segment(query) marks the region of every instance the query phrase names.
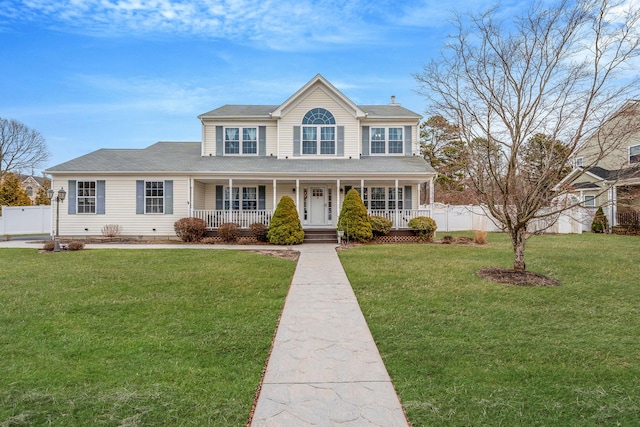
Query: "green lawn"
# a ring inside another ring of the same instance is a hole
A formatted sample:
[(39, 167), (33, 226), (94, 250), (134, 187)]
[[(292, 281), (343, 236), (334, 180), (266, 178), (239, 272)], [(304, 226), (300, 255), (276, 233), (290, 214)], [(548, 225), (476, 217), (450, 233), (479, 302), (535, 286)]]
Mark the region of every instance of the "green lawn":
[(0, 426), (41, 425), (65, 426), (206, 425), (240, 426), (246, 423), (283, 303), (295, 266), (294, 262), (252, 253), (216, 250), (89, 250), (56, 254), (26, 249), (0, 249)]
[(489, 245), (482, 247), (443, 245), (369, 245), (340, 252), (340, 257), (408, 415), (414, 426), (561, 426), (640, 425), (640, 239), (636, 237), (586, 234), (532, 237), (527, 242), (527, 265), (530, 270), (551, 276), (563, 283), (561, 287), (535, 288), (513, 287), (492, 283), (475, 276), (479, 268), (492, 266), (511, 267), (512, 251), (506, 235), (489, 234)]

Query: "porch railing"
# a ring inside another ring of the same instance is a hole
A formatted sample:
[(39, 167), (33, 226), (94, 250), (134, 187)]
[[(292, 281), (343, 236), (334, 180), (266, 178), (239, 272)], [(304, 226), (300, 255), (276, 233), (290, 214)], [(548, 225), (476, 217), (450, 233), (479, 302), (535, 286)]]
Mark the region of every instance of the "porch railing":
[(370, 216), (379, 216), (387, 218), (393, 222), (393, 228), (405, 229), (408, 228), (408, 223), (412, 218), (420, 216), (431, 216), (428, 209), (411, 210), (403, 209), (397, 210), (370, 210), (369, 213)]
[(230, 222), (238, 224), (242, 228), (247, 228), (254, 223), (261, 223), (268, 226), (272, 216), (273, 212), (269, 210), (252, 210), (248, 211), (228, 210), (193, 210), (193, 217), (199, 218), (205, 221), (209, 229), (217, 229), (221, 224)]
[[(273, 212), (269, 210), (254, 210), (248, 211), (226, 210), (193, 210), (193, 217), (203, 219), (206, 223), (208, 229), (215, 229), (224, 223), (231, 222), (239, 225), (243, 228), (247, 228), (253, 223), (261, 223), (268, 226), (272, 216)], [(430, 216), (430, 210), (426, 209), (412, 210), (401, 209), (397, 210), (370, 210), (369, 215), (381, 216), (393, 221), (393, 228), (405, 229), (408, 228), (408, 222), (413, 218), (419, 216)]]

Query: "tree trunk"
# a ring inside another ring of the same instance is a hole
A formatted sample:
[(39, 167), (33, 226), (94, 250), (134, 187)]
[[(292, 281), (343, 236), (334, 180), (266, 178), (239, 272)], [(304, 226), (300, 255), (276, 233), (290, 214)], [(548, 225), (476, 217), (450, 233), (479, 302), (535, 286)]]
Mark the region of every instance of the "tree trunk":
[(525, 262), (525, 257), (526, 227), (521, 227), (511, 231), (511, 238), (513, 247), (514, 255), (514, 270), (519, 271), (526, 271)]

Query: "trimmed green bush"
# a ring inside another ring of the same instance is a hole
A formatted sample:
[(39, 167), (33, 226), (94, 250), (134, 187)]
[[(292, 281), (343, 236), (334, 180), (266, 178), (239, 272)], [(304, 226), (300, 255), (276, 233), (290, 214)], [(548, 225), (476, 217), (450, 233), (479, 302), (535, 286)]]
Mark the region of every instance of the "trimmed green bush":
[(251, 233), (256, 239), (259, 242), (267, 242), (268, 240), (267, 238), (268, 228), (262, 223), (257, 222), (255, 223), (250, 224), (249, 229)]
[(278, 204), (276, 209), (270, 222), (267, 237), (270, 243), (278, 245), (290, 245), (303, 243), (304, 239), (304, 233), (295, 204), (292, 198), (288, 196), (283, 196)]
[(380, 216), (370, 216), (369, 218), (372, 228), (372, 232), (374, 236), (385, 236), (392, 230), (393, 222), (387, 218)]
[(592, 232), (597, 233), (603, 233), (607, 232), (608, 228), (608, 220), (602, 208), (603, 207), (599, 207), (596, 212), (591, 227)]
[(349, 239), (360, 242), (368, 242), (373, 238), (372, 227), (366, 208), (363, 203), (359, 193), (355, 189), (351, 189), (347, 193), (343, 202), (342, 207), (338, 221), (337, 231), (343, 230)]
[(198, 218), (189, 217), (185, 218), (181, 218), (174, 223), (174, 229), (178, 237), (185, 242), (195, 242), (199, 241), (204, 237), (206, 230), (206, 222)]
[(408, 226), (413, 229), (415, 233), (419, 236), (421, 240), (429, 241), (433, 241), (434, 234), (437, 228), (436, 222), (430, 217), (424, 216), (419, 216), (414, 218), (413, 218), (408, 222)]

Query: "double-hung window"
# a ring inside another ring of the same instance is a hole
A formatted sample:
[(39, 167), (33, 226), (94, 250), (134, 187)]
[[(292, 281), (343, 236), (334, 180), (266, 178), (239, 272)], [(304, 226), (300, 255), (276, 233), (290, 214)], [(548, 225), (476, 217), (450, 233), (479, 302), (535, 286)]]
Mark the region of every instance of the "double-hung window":
[(334, 116), (328, 111), (322, 108), (315, 108), (306, 113), (302, 121), (302, 155), (332, 155), (336, 154), (336, 124)]
[(386, 210), (386, 193), (384, 187), (372, 187), (370, 193), (371, 193), (370, 208), (372, 210)]
[(584, 195), (583, 201), (583, 205), (586, 207), (595, 207), (595, 196), (591, 195)]
[(243, 187), (242, 190), (243, 194), (242, 209), (245, 210), (257, 210), (257, 187)]
[(630, 146), (629, 149), (629, 163), (632, 164), (636, 163), (640, 163), (640, 145), (636, 145), (634, 146)]
[(226, 127), (224, 133), (224, 146), (225, 154), (257, 154), (257, 127), (248, 127), (244, 128), (238, 127)]
[(257, 210), (258, 206), (258, 191), (257, 187), (233, 187), (230, 193), (229, 187), (225, 187), (224, 198), (224, 210)]
[(378, 127), (372, 127), (370, 134), (370, 150), (371, 154), (403, 154), (403, 127), (396, 127), (388, 128)]
[(77, 196), (76, 200), (77, 206), (77, 213), (82, 214), (86, 213), (95, 214), (96, 212), (96, 181), (77, 181)]
[(145, 213), (150, 214), (160, 214), (164, 213), (164, 181), (145, 181)]

